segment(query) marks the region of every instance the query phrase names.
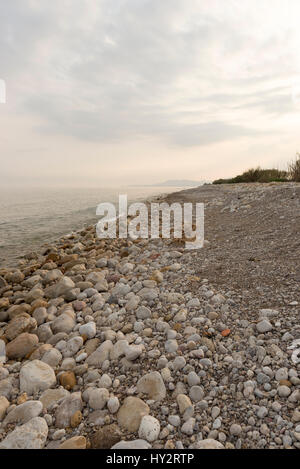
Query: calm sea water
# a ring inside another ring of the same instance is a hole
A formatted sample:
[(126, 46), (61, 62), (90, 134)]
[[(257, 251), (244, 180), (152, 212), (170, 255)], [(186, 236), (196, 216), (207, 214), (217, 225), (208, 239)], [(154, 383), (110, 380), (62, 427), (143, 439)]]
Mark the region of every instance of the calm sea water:
[(68, 188), (62, 189), (0, 189), (0, 267), (16, 265), (18, 260), (25, 254), (55, 240), (61, 236), (80, 229), (87, 225), (97, 222), (96, 211), (97, 205), (102, 202), (110, 202), (117, 203), (119, 194), (128, 194), (128, 202), (140, 201), (152, 196), (174, 192), (184, 188), (168, 187), (126, 187), (122, 188), (105, 188), (72, 189)]

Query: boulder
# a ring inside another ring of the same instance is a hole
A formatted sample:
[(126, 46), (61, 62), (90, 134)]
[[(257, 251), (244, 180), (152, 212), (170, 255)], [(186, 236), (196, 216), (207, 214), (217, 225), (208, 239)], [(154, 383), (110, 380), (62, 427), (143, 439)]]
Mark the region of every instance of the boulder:
[(23, 358), (32, 352), (39, 341), (38, 337), (36, 335), (27, 333), (22, 333), (12, 341), (6, 345), (6, 354), (9, 359), (14, 359)]
[(119, 410), (117, 416), (118, 424), (123, 428), (133, 433), (139, 429), (141, 421), (144, 415), (148, 415), (150, 411), (149, 406), (144, 402), (140, 399), (136, 397), (129, 396), (124, 400), (123, 404)]
[(155, 371), (145, 375), (139, 380), (137, 384), (137, 388), (138, 392), (142, 393), (147, 394), (149, 398), (154, 400), (159, 401), (163, 400), (166, 396), (166, 390), (165, 385), (161, 376), (159, 372)]
[(45, 445), (48, 434), (48, 427), (46, 422), (43, 418), (39, 417), (35, 417), (23, 425), (15, 428), (15, 430), (8, 434), (4, 440), (0, 444), (0, 449), (42, 449)]
[(34, 361), (27, 363), (21, 368), (20, 375), (20, 388), (21, 392), (26, 392), (29, 396), (36, 392), (43, 391), (51, 387), (56, 384), (56, 377), (54, 372), (52, 368), (47, 364), (38, 360), (34, 360)]

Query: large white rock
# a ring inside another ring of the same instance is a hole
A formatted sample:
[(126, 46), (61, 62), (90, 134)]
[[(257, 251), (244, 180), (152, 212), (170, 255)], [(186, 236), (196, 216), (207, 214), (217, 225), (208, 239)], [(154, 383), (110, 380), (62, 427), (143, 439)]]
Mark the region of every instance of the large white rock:
[(3, 422), (4, 427), (10, 423), (24, 424), (34, 418), (39, 416), (41, 413), (43, 408), (43, 404), (39, 401), (28, 401), (19, 405), (9, 412)]
[(193, 444), (188, 448), (192, 449), (224, 449), (224, 446), (219, 442), (213, 439), (207, 439), (205, 440), (199, 441)]
[(42, 393), (40, 400), (43, 405), (44, 409), (50, 409), (51, 407), (52, 406), (70, 395), (69, 391), (63, 388), (58, 388), (54, 389), (49, 389)]
[(70, 333), (73, 329), (76, 323), (75, 319), (75, 315), (73, 311), (69, 310), (67, 310), (58, 317), (51, 323), (51, 328), (54, 334), (56, 334), (60, 332)]
[(89, 323), (81, 325), (79, 329), (80, 334), (88, 337), (88, 339), (91, 339), (95, 337), (96, 333), (96, 326), (95, 322), (89, 322)]
[(46, 422), (44, 418), (39, 417), (35, 417), (28, 422), (21, 426), (15, 428), (15, 430), (7, 435), (7, 436), (0, 444), (0, 449), (42, 449), (44, 446), (47, 438), (48, 432), (48, 427)]
[(157, 440), (159, 436), (160, 430), (160, 422), (155, 418), (149, 415), (144, 415), (141, 421), (141, 423), (139, 429), (139, 438), (145, 440), (149, 442), (153, 442)]
[(143, 440), (134, 440), (132, 441), (121, 441), (113, 446), (111, 449), (125, 450), (136, 449), (149, 449), (152, 447), (151, 446), (147, 441)]
[(92, 389), (89, 393), (89, 405), (92, 409), (97, 410), (101, 410), (105, 407), (107, 402), (109, 398), (109, 392), (106, 388), (102, 388), (98, 389), (94, 388), (96, 389)]
[(64, 399), (63, 400), (56, 410), (55, 417), (55, 426), (58, 428), (65, 428), (70, 426), (70, 420), (73, 415), (78, 411), (82, 411), (82, 403), (81, 392), (74, 392)]
[(260, 333), (265, 333), (270, 332), (273, 328), (272, 324), (269, 321), (264, 319), (256, 325), (257, 331)]
[(88, 365), (92, 366), (101, 367), (104, 361), (108, 360), (110, 355), (111, 350), (113, 349), (113, 345), (111, 341), (109, 340), (108, 340), (104, 342), (96, 349), (96, 351), (91, 354), (86, 361)]
[(21, 392), (26, 392), (29, 396), (36, 392), (43, 391), (50, 388), (56, 383), (56, 379), (55, 374), (53, 370), (49, 365), (38, 360), (33, 360), (35, 361), (29, 362), (22, 367), (20, 373), (20, 388)]
[(62, 360), (62, 356), (59, 350), (53, 348), (47, 351), (46, 351), (41, 360), (43, 362), (47, 364), (51, 367), (54, 368), (56, 368)]
[(75, 336), (77, 337), (74, 337), (67, 342), (65, 347), (62, 352), (65, 359), (66, 358), (73, 357), (83, 346), (83, 338), (79, 336)]
[(161, 376), (159, 372), (155, 371), (145, 375), (139, 380), (137, 384), (137, 388), (138, 392), (143, 393), (148, 395), (150, 399), (157, 401), (163, 400), (166, 396), (166, 390), (165, 385)]
[(76, 287), (73, 281), (68, 277), (62, 277), (60, 281), (56, 284), (54, 289), (53, 290), (53, 296), (51, 297), (60, 297), (64, 295), (70, 290)]

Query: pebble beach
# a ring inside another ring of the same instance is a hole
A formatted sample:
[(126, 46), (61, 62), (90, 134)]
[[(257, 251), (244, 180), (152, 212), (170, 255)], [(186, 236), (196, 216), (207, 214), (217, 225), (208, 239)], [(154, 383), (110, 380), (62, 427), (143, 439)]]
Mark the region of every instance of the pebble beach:
[(280, 184), (245, 184), (225, 186), (203, 186), (165, 196), (167, 202), (205, 202), (205, 244), (202, 250), (188, 251), (177, 239), (134, 240), (127, 239), (99, 240), (94, 224), (24, 255), (16, 268), (0, 268), (0, 449), (165, 449), (172, 450), (195, 449), (300, 449), (300, 363), (295, 352), (300, 346), (300, 183)]

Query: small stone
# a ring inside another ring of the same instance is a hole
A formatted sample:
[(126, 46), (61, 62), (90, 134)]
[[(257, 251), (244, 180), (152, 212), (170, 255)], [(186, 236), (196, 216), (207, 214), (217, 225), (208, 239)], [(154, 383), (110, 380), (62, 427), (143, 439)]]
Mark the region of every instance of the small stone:
[(157, 440), (160, 432), (160, 425), (159, 421), (155, 418), (151, 416), (147, 415), (146, 415), (142, 417), (142, 418), (139, 429), (139, 438), (142, 439), (146, 440), (149, 442), (153, 442)]
[(6, 345), (6, 354), (9, 359), (14, 359), (23, 358), (34, 350), (34, 347), (38, 344), (39, 340), (37, 336), (33, 334), (26, 333), (22, 333), (12, 341)]
[[(6, 345), (4, 341), (0, 339), (0, 366), (5, 363), (6, 363), (7, 358), (6, 355)], [(1, 319), (0, 321), (1, 323)]]
[(59, 429), (61, 430), (56, 430), (52, 435), (52, 440), (55, 441), (61, 440), (65, 435), (66, 434), (66, 430), (64, 429)]
[(30, 332), (36, 328), (37, 324), (36, 320), (26, 313), (20, 314), (22, 315), (17, 316), (10, 321), (5, 333), (6, 338), (11, 341), (13, 340), (21, 334), (23, 333)]
[(202, 400), (203, 400), (204, 396), (204, 392), (202, 387), (198, 386), (193, 386), (190, 390), (189, 395), (193, 402), (198, 402)]
[(183, 433), (190, 436), (193, 435), (194, 431), (195, 422), (196, 422), (194, 418), (189, 418), (183, 425), (181, 428), (182, 433)]
[(190, 446), (190, 449), (204, 449), (208, 450), (213, 449), (225, 449), (223, 445), (219, 442), (213, 439), (208, 439), (200, 441), (199, 441), (195, 443)]
[(70, 395), (63, 399), (63, 400), (57, 408), (55, 414), (55, 424), (56, 428), (65, 428), (70, 426), (71, 421), (71, 417), (78, 411), (82, 411), (82, 401), (80, 392), (77, 392)]
[(110, 353), (113, 348), (113, 343), (109, 340), (108, 340), (104, 342), (87, 358), (86, 363), (91, 366), (100, 367), (101, 367), (104, 362), (105, 361), (109, 359), (109, 357)]
[(58, 449), (65, 450), (70, 450), (77, 449), (82, 450), (86, 449), (87, 443), (86, 438), (82, 436), (76, 436), (67, 440), (60, 445)]
[(232, 424), (230, 428), (230, 434), (234, 436), (238, 436), (242, 433), (242, 429), (240, 425), (238, 424)]
[(267, 320), (263, 320), (257, 324), (256, 327), (258, 332), (261, 333), (265, 333), (270, 332), (273, 328), (272, 324), (268, 321)]
[(43, 404), (39, 401), (28, 401), (24, 403), (17, 406), (8, 414), (3, 422), (3, 425), (6, 426), (11, 423), (24, 424), (33, 418), (38, 417), (41, 413), (43, 408)]
[(90, 322), (81, 326), (80, 325), (79, 332), (80, 334), (85, 336), (89, 339), (91, 339), (95, 337), (96, 333), (96, 326), (95, 322)]
[(282, 397), (287, 397), (291, 394), (291, 390), (288, 386), (284, 385), (280, 385), (279, 387), (278, 385), (277, 391), (279, 396)]
[(137, 384), (137, 388), (138, 392), (148, 395), (151, 400), (160, 401), (164, 399), (166, 395), (166, 388), (160, 373), (156, 371), (145, 375), (139, 380)]
[(190, 407), (193, 406), (189, 397), (183, 394), (179, 394), (177, 397), (177, 403), (179, 407), (180, 414), (183, 415), (186, 410)]
[(144, 346), (140, 345), (131, 345), (126, 348), (125, 356), (127, 360), (132, 361), (136, 360), (143, 352), (144, 348)]
[(190, 372), (188, 375), (187, 380), (190, 387), (191, 385), (191, 387), (199, 384), (200, 383), (200, 379), (198, 375), (194, 372)]
[(150, 443), (144, 440), (134, 440), (132, 441), (121, 441), (113, 446), (111, 449), (118, 450), (127, 450), (146, 449), (150, 449), (151, 447)]
[(122, 432), (116, 424), (108, 425), (101, 428), (94, 433), (91, 438), (91, 445), (93, 449), (109, 449), (121, 440), (122, 436)]
[(176, 340), (174, 339), (170, 339), (165, 342), (165, 348), (166, 352), (171, 353), (175, 353), (178, 349), (178, 344)]
[(175, 372), (182, 369), (186, 365), (186, 361), (184, 357), (180, 356), (177, 356), (173, 362), (173, 368)]
[(20, 375), (20, 388), (21, 392), (25, 392), (29, 395), (32, 395), (36, 392), (43, 391), (51, 387), (56, 383), (56, 379), (55, 374), (52, 368), (48, 365), (38, 360), (34, 360), (34, 361), (27, 363), (21, 368)]
[(268, 415), (268, 410), (265, 406), (261, 406), (257, 411), (257, 416), (261, 419), (262, 419)]
[(108, 400), (107, 405), (107, 407), (109, 411), (113, 414), (114, 414), (118, 411), (120, 406), (119, 399), (116, 397), (112, 397)]
[(109, 389), (112, 385), (112, 380), (109, 375), (105, 374), (103, 374), (99, 381), (98, 385), (100, 388), (104, 388)]
[(213, 406), (211, 413), (213, 420), (214, 420), (220, 415), (220, 411), (221, 412), (219, 407), (215, 406), (214, 408)]
[(59, 401), (63, 399), (68, 396), (69, 396), (69, 392), (66, 390), (62, 388), (57, 388), (59, 389), (49, 389), (42, 393), (40, 400), (42, 402), (44, 409), (48, 409)]
[(10, 404), (9, 403), (9, 402), (5, 396), (0, 396), (0, 422), (2, 421)]
[(62, 332), (69, 334), (73, 329), (75, 325), (75, 313), (70, 310), (62, 314), (56, 319), (51, 323), (51, 328), (54, 334), (56, 334)]
[(74, 372), (70, 371), (65, 371), (67, 372), (63, 372), (59, 377), (60, 384), (66, 389), (68, 390), (72, 390), (76, 385), (77, 383), (76, 378)]
[(103, 388), (99, 389), (92, 389), (89, 394), (89, 405), (92, 409), (97, 410), (101, 410), (105, 407), (107, 402), (109, 398), (109, 392), (106, 388)]
[(132, 433), (136, 432), (139, 428), (141, 420), (144, 415), (148, 415), (150, 411), (149, 406), (140, 399), (135, 397), (130, 396), (125, 399), (117, 415), (118, 423), (121, 427), (127, 430)]
[(81, 411), (77, 410), (71, 417), (70, 420), (70, 424), (72, 428), (77, 428), (79, 426), (83, 419), (83, 415), (82, 415)]
[(58, 366), (62, 359), (62, 356), (58, 349), (53, 348), (49, 350), (45, 352), (46, 353), (42, 356), (41, 361), (48, 364), (51, 368), (55, 368)]
[(282, 380), (288, 380), (288, 369), (286, 368), (281, 368), (276, 371), (275, 376), (276, 381), (280, 382)]

